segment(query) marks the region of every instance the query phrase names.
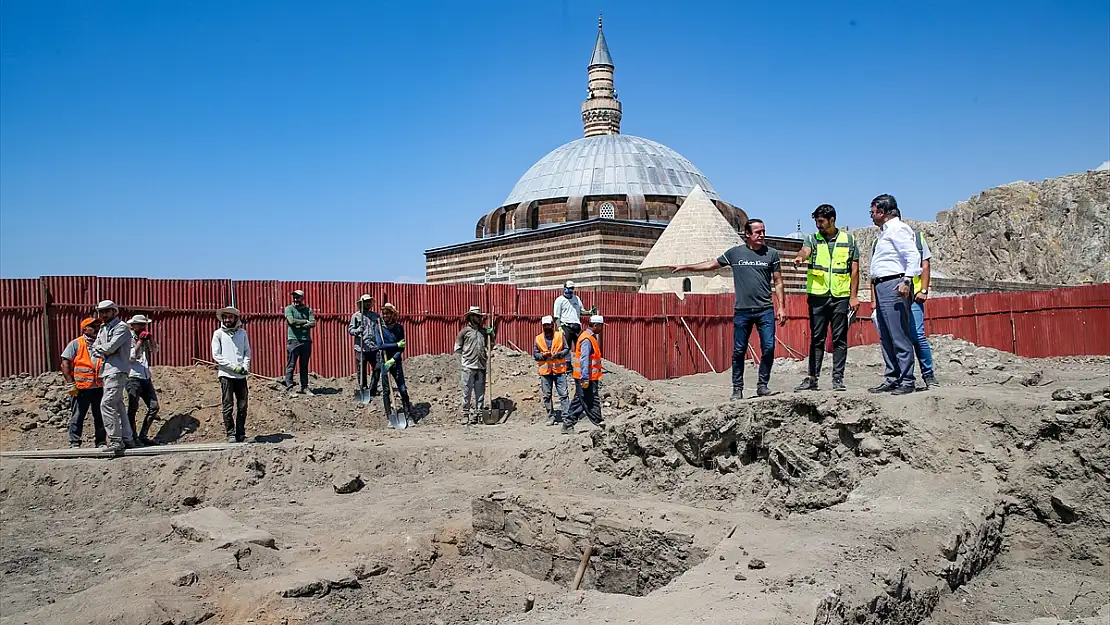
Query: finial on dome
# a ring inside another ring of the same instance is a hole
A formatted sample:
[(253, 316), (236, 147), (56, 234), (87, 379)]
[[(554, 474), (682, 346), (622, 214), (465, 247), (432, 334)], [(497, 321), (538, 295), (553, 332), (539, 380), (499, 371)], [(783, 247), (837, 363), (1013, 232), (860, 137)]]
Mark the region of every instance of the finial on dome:
[(601, 12), (599, 12), (599, 18), (598, 23), (599, 31), (602, 27), (602, 18), (603, 16)]

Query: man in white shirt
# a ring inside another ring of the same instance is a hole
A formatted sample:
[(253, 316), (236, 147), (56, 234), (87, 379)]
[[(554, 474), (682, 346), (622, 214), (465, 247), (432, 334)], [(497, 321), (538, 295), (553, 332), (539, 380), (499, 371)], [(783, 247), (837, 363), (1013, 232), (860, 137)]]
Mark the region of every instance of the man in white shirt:
[(876, 316), (886, 367), (883, 383), (868, 390), (874, 393), (888, 392), (898, 395), (911, 393), (915, 390), (914, 375), (914, 330), (911, 306), (913, 299), (913, 278), (921, 274), (921, 258), (912, 228), (895, 216), (898, 208), (895, 198), (887, 193), (872, 199), (870, 213), (874, 224), (881, 229), (871, 260), (870, 274), (875, 296)]
[[(132, 335), (132, 345), (130, 357), (131, 367), (126, 387), (128, 397), (127, 410), (128, 422), (139, 444), (148, 446), (158, 444), (148, 438), (148, 432), (159, 411), (159, 401), (152, 379), (150, 368), (151, 355), (158, 352), (158, 346), (148, 328), (151, 320), (143, 315), (135, 315), (128, 322)], [(136, 417), (140, 401), (146, 404), (147, 410), (140, 428), (136, 429)]]
[[(553, 308), (553, 317), (564, 336), (565, 344), (570, 347), (572, 352), (581, 331), (581, 319), (584, 314), (592, 315), (597, 313), (596, 306), (590, 310), (583, 312), (583, 304), (581, 300), (575, 293), (575, 282), (568, 280), (564, 283), (563, 295), (556, 298)], [(569, 376), (571, 364), (570, 354), (568, 351), (567, 370)]]
[(248, 402), (247, 378), (249, 374), (251, 355), (250, 343), (246, 332), (242, 325), (240, 311), (234, 307), (225, 307), (216, 313), (222, 325), (214, 332), (211, 345), (212, 359), (218, 366), (218, 377), (221, 388), (221, 407), (228, 443), (245, 442), (245, 425)]

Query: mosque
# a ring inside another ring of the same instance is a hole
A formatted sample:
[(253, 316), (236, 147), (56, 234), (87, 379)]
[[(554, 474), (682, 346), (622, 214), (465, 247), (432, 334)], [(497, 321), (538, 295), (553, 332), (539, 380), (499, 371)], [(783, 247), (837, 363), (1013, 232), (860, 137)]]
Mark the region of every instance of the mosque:
[[(581, 287), (607, 291), (649, 291), (675, 288), (689, 292), (730, 292), (732, 280), (710, 275), (699, 281), (682, 279), (677, 287), (659, 280), (661, 268), (642, 267), (656, 243), (696, 188), (697, 207), (691, 205), (684, 229), (699, 232), (699, 237), (716, 242), (736, 241), (748, 218), (746, 212), (722, 199), (707, 178), (689, 160), (667, 146), (645, 138), (620, 133), (623, 108), (615, 89), (614, 66), (599, 19), (596, 42), (587, 69), (587, 99), (580, 105), (584, 136), (554, 149), (525, 171), (502, 203), (477, 219), (473, 241), (425, 250), (427, 284), (476, 283), (508, 283), (523, 288), (555, 289), (571, 278)], [(685, 249), (684, 253), (657, 251), (651, 257), (669, 259), (694, 254), (700, 261), (723, 251), (696, 246), (683, 236), (668, 236), (659, 244)], [(802, 242), (792, 238), (768, 237), (767, 244), (792, 257)], [(804, 279), (785, 267), (787, 287), (794, 291)]]

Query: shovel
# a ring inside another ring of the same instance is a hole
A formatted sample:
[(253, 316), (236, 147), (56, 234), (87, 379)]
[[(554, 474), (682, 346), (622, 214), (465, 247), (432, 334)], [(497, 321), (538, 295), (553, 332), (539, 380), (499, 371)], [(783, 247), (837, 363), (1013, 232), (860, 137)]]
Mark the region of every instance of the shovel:
[(483, 411), (481, 416), (483, 424), (488, 425), (495, 425), (502, 424), (509, 412), (501, 409), (494, 408), (493, 384), (492, 386), (493, 370), (492, 364), (493, 354), (493, 341), (491, 336), (487, 335), (487, 369), (486, 382), (487, 386), (486, 395), (486, 400), (490, 407), (488, 410)]
[(365, 360), (365, 349), (359, 351), (359, 370), (356, 376), (356, 382), (360, 384), (360, 388), (356, 392), (355, 396), (358, 403), (362, 405), (367, 405), (372, 401), (371, 389), (361, 385), (366, 383)]

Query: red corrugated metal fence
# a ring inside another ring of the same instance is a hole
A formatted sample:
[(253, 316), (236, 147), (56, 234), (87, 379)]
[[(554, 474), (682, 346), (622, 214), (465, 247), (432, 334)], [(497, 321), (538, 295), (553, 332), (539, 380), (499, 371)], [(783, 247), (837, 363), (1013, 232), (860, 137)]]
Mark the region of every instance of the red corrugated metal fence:
[[(329, 378), (350, 375), (355, 367), (347, 326), (360, 294), (373, 294), (379, 305), (389, 301), (398, 307), (407, 335), (407, 355), (450, 353), (467, 307), (477, 305), (490, 312), (498, 330), (497, 343), (529, 351), (542, 316), (551, 314), (557, 291), (520, 290), (508, 285), (429, 285), (352, 282), (304, 282), (104, 278), (88, 276), (49, 276), (36, 279), (0, 279), (0, 376), (57, 370), (62, 349), (78, 332), (79, 323), (101, 298), (117, 301), (126, 316), (142, 312), (154, 318), (153, 330), (162, 348), (155, 364), (181, 366), (193, 364), (193, 358), (210, 359), (210, 341), (217, 324), (214, 310), (233, 303), (242, 310), (251, 339), (255, 372), (274, 377), (284, 373), (286, 333), (283, 310), (293, 289), (302, 289), (319, 322), (313, 334), (312, 371)], [(985, 346), (1032, 357), (1110, 354), (1110, 283), (1042, 292), (998, 293), (932, 300), (927, 303), (927, 330), (932, 334), (950, 334)], [(616, 293), (583, 291), (579, 294), (588, 308), (596, 305), (608, 321), (602, 345), (607, 358), (655, 380), (710, 371), (706, 357), (718, 372), (731, 367), (732, 337), (732, 295), (692, 295)], [(809, 329), (805, 296), (789, 296), (787, 301), (787, 324), (777, 330), (776, 357), (804, 357), (809, 348)], [(850, 333), (850, 345), (875, 343), (869, 304), (863, 304)], [(758, 336), (753, 332), (753, 348), (759, 353)]]

